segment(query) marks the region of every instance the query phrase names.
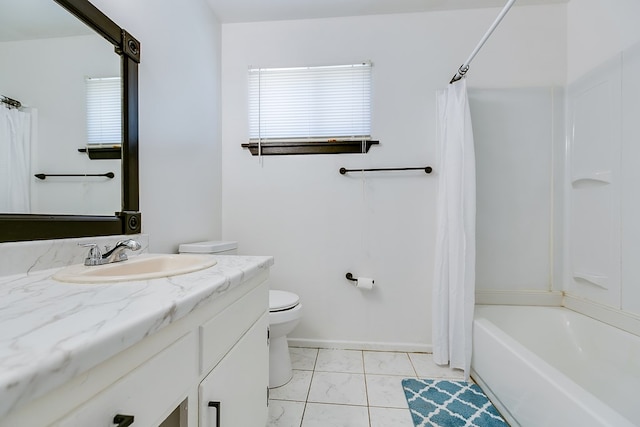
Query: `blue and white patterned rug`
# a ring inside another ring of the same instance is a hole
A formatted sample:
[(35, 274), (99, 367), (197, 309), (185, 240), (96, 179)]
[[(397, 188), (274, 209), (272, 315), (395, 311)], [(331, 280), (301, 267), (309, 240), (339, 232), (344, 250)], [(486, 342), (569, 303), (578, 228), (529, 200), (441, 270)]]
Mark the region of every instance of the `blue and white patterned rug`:
[(440, 380), (404, 379), (402, 384), (413, 420), (416, 427), (508, 427), (508, 425), (478, 385), (462, 381)]

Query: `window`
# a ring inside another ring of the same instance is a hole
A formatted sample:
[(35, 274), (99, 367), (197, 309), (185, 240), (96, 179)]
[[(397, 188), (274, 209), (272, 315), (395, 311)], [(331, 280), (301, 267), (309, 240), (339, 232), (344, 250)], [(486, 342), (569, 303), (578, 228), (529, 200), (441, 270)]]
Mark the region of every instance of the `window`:
[(121, 81), (120, 77), (109, 77), (107, 78), (86, 78), (87, 114), (87, 140), (88, 144), (97, 144), (120, 145), (122, 140), (121, 113)]
[(78, 150), (87, 153), (90, 159), (120, 159), (122, 138), (121, 103), (122, 85), (120, 77), (92, 78), (85, 78), (86, 92), (87, 136), (87, 146)]
[(367, 142), (366, 151), (375, 141), (371, 141), (371, 99), (372, 65), (367, 63), (349, 65), (287, 68), (258, 68), (249, 70), (249, 144), (242, 145), (260, 154), (299, 154), (345, 152), (362, 152), (363, 141)]

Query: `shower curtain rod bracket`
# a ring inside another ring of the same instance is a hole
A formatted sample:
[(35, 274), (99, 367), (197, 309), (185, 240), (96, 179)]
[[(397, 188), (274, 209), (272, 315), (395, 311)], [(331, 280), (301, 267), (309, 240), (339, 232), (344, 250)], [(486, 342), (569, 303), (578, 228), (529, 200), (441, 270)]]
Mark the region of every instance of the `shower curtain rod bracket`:
[(11, 98), (4, 95), (0, 95), (0, 102), (6, 104), (10, 107), (18, 109), (22, 107), (22, 105), (20, 101)]
[(469, 65), (462, 64), (459, 68), (455, 75), (454, 75), (449, 83), (451, 84), (461, 79), (466, 73), (469, 69)]
[(516, 0), (508, 0), (496, 19), (489, 28), (468, 58), (458, 70), (450, 82), (450, 84), (461, 79), (465, 74), (468, 70), (470, 64), (504, 17), (512, 6)]

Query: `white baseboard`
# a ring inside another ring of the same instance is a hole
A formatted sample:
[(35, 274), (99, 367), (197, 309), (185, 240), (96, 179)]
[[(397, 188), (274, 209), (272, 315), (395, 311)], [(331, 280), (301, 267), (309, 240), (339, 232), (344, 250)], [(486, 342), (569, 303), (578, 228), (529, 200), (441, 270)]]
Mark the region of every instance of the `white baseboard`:
[(519, 291), (497, 290), (476, 290), (476, 304), (483, 305), (521, 305), (544, 306), (562, 306), (563, 293), (558, 291)]
[(324, 340), (297, 338), (288, 337), (288, 342), (289, 346), (294, 347), (333, 349), (361, 350), (378, 351), (432, 353), (432, 345), (428, 344), (412, 343), (400, 343), (372, 342), (350, 341)]

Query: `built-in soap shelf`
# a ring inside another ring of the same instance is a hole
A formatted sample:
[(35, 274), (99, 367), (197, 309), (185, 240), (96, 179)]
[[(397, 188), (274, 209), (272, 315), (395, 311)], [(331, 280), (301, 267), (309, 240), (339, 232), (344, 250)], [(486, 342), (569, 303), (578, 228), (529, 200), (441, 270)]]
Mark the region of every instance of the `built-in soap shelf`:
[(581, 282), (585, 282), (589, 284), (594, 285), (602, 289), (607, 290), (609, 289), (609, 278), (606, 276), (597, 275), (579, 272), (574, 272), (573, 275), (574, 280)]
[(573, 188), (577, 188), (596, 185), (604, 185), (612, 183), (612, 171), (596, 171), (595, 173), (576, 176), (572, 177), (571, 183)]

